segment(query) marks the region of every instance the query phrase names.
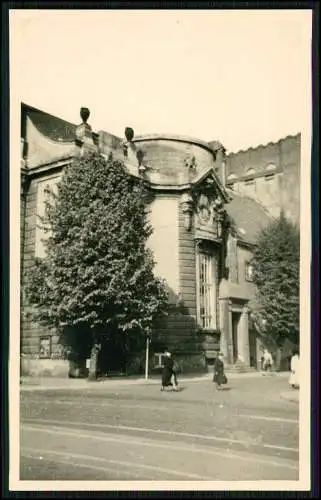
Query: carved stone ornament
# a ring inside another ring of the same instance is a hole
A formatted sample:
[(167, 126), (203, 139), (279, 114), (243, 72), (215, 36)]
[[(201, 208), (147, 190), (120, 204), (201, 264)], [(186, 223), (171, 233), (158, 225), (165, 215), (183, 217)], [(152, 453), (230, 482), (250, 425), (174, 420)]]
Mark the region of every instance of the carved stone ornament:
[(184, 193), (181, 198), (180, 203), (182, 208), (182, 212), (184, 216), (184, 226), (187, 231), (190, 231), (192, 224), (193, 205), (193, 201), (191, 196), (187, 193)]
[(21, 196), (25, 196), (27, 192), (29, 183), (29, 179), (27, 174), (26, 173), (22, 173), (20, 178), (21, 180), (21, 191), (20, 189)]
[(144, 151), (143, 153), (142, 149), (138, 149), (136, 154), (137, 162), (138, 160), (138, 165), (141, 166), (143, 161), (144, 155)]
[(196, 168), (196, 160), (195, 156), (191, 155), (188, 155), (185, 159), (184, 161), (185, 167), (189, 169), (190, 170), (195, 170)]
[(202, 194), (199, 199), (198, 206), (198, 215), (199, 219), (202, 224), (209, 224), (211, 220), (211, 215), (212, 211), (210, 205), (210, 201), (209, 203), (208, 197)]
[(223, 229), (224, 215), (222, 212), (214, 212), (213, 219), (213, 225), (215, 229), (216, 234), (218, 238), (222, 238), (223, 233)]
[(128, 144), (125, 142), (122, 143), (123, 154), (125, 158), (128, 158)]

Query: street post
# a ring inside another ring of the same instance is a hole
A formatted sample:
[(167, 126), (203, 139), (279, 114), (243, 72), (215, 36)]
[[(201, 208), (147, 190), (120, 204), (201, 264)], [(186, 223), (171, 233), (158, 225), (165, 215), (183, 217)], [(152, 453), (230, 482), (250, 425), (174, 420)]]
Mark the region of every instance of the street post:
[(149, 359), (149, 352), (150, 336), (148, 333), (146, 336), (146, 346), (145, 363), (145, 378), (147, 381), (148, 377), (148, 373)]

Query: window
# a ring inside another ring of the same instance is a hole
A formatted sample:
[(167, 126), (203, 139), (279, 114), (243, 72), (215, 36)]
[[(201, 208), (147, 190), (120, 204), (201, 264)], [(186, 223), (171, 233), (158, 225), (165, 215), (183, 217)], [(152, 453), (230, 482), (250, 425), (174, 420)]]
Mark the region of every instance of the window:
[(245, 185), (254, 185), (255, 183), (255, 182), (254, 178), (249, 179), (245, 180)]
[(35, 253), (36, 257), (43, 258), (45, 257), (45, 248), (43, 244), (44, 239), (48, 238), (48, 233), (45, 233), (43, 229), (38, 225), (42, 222), (37, 218), (45, 215), (45, 202), (50, 196), (50, 190), (57, 192), (56, 186), (61, 176), (56, 176), (38, 182), (37, 191), (37, 209), (36, 230)]
[(253, 265), (248, 262), (246, 262), (245, 265), (245, 277), (246, 281), (253, 281)]
[(197, 309), (198, 317), (198, 322), (201, 327), (206, 330), (216, 329), (216, 284), (214, 256), (209, 253), (200, 252), (198, 255), (197, 275), (197, 299), (198, 305)]
[(274, 179), (275, 175), (273, 173), (271, 174), (265, 175), (265, 181), (270, 181)]
[(154, 353), (154, 367), (157, 368), (163, 368), (164, 365), (163, 360), (165, 356), (165, 354), (163, 353)]

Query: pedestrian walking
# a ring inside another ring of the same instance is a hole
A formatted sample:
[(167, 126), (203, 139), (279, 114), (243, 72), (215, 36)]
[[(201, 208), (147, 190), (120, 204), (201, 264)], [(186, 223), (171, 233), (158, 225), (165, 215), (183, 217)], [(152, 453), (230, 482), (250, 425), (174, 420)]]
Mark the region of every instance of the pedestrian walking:
[(161, 391), (163, 391), (165, 387), (172, 386), (173, 386), (174, 390), (177, 390), (177, 385), (176, 374), (174, 371), (174, 362), (172, 358), (171, 354), (168, 349), (165, 349), (164, 365), (163, 367), (162, 376), (161, 387)]
[(268, 371), (270, 372), (272, 369), (273, 363), (273, 359), (272, 355), (268, 349), (266, 348), (265, 347), (262, 358), (262, 362), (263, 361), (262, 365), (263, 371), (267, 372)]
[(289, 383), (292, 387), (293, 388), (298, 388), (299, 386), (299, 364), (300, 366), (299, 352), (295, 349), (291, 358), (291, 364), (290, 368), (291, 372), (290, 374)]
[(173, 384), (175, 388), (176, 385), (176, 389), (178, 386), (178, 378), (177, 374), (178, 370), (178, 366), (174, 359), (173, 361), (172, 376), (172, 377), (174, 384)]
[(221, 386), (227, 384), (227, 378), (225, 374), (224, 367), (224, 362), (223, 360), (224, 358), (222, 353), (219, 353), (218, 356), (215, 361), (213, 382), (216, 383), (216, 388), (221, 390)]

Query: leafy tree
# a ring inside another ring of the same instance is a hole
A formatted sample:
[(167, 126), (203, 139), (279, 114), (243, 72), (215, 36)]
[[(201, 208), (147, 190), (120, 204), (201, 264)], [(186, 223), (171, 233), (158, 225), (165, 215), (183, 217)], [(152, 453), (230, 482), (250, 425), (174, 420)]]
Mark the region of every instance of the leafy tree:
[(78, 340), (80, 344), (85, 331), (90, 336), (91, 354), (89, 378), (97, 378), (97, 358), (100, 344), (103, 338), (111, 340), (121, 336), (123, 344), (130, 348), (132, 338), (143, 338), (152, 329), (154, 321), (165, 309), (167, 299), (164, 283), (153, 275), (154, 262), (152, 254), (146, 247), (146, 242), (152, 231), (148, 218), (149, 194), (142, 180), (136, 179), (128, 174), (123, 164), (110, 158), (106, 160), (96, 153), (90, 153), (75, 161), (65, 170), (54, 194), (46, 201), (45, 214), (41, 221), (43, 229), (47, 234), (44, 244), (46, 248), (46, 259), (36, 259), (27, 280), (26, 292), (29, 304), (34, 306), (34, 319), (49, 326), (75, 328), (78, 332)]
[(278, 351), (278, 357), (280, 357), (280, 351), (286, 339), (298, 345), (300, 324), (299, 320), (300, 308), (299, 298), (300, 292), (300, 236), (298, 227), (282, 215), (278, 218), (272, 221), (269, 226), (260, 232), (252, 260), (253, 268), (253, 280), (257, 287), (257, 296), (258, 308), (256, 312), (257, 322), (263, 326), (263, 332), (276, 347)]

